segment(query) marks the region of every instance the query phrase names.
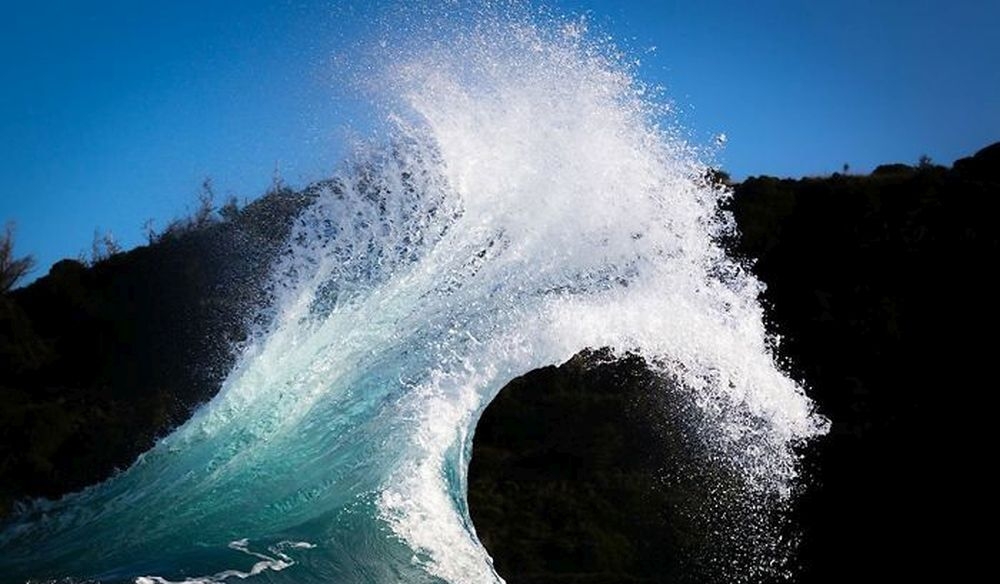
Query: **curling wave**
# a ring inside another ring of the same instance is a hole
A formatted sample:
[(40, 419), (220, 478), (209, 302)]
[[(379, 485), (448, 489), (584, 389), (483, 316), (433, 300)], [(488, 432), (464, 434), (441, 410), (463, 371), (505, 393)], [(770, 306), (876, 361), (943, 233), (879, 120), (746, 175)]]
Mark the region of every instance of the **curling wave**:
[(0, 532), (0, 573), (16, 581), (63, 578), (144, 582), (213, 582), (266, 576), (272, 582), (500, 582), (475, 534), (465, 503), (467, 460), (478, 415), (507, 381), (536, 367), (561, 363), (588, 346), (635, 353), (684, 386), (702, 411), (707, 434), (738, 472), (749, 499), (764, 501), (787, 498), (797, 476), (793, 445), (825, 430), (803, 391), (776, 366), (757, 299), (761, 285), (727, 256), (717, 242), (733, 225), (718, 209), (728, 192), (703, 180), (706, 169), (685, 144), (657, 124), (663, 113), (611, 46), (590, 40), (584, 22), (485, 16), (475, 25), (423, 45), (414, 55), (389, 58), (382, 79), (396, 99), (387, 146), (363, 148), (335, 179), (315, 187), (316, 201), (298, 217), (286, 251), (275, 263), (269, 325), (258, 331), (215, 398), (128, 469), (110, 480), (54, 503), (37, 503)]

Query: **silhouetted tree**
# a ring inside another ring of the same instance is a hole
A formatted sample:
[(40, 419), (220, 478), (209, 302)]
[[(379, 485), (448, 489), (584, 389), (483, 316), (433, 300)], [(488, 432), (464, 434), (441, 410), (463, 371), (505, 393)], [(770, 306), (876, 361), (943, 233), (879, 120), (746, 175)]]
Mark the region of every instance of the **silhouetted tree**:
[(731, 176), (726, 172), (720, 169), (710, 168), (705, 171), (703, 178), (708, 185), (721, 186), (728, 186), (732, 184)]
[(102, 234), (99, 230), (95, 230), (91, 246), (91, 251), (90, 262), (92, 265), (101, 262), (123, 251), (110, 230), (106, 231)]
[(199, 205), (194, 215), (193, 219), (194, 227), (199, 228), (206, 226), (212, 222), (212, 216), (214, 212), (214, 200), (215, 196), (212, 178), (207, 176), (203, 181), (198, 196)]
[(10, 221), (6, 224), (3, 234), (0, 238), (0, 293), (6, 293), (11, 289), (29, 272), (34, 268), (35, 260), (31, 255), (15, 258), (13, 254), (15, 226), (14, 222)]
[(186, 233), (206, 228), (216, 222), (215, 195), (212, 177), (206, 177), (202, 182), (197, 195), (198, 204), (193, 213), (187, 216), (174, 219), (166, 226), (162, 232), (153, 235), (156, 241), (164, 238), (171, 239), (179, 237)]
[(148, 218), (142, 225), (142, 230), (143, 234), (147, 240), (148, 244), (152, 245), (159, 239), (159, 235), (156, 231), (154, 226), (156, 221), (152, 218)]
[(283, 192), (286, 187), (281, 172), (280, 165), (280, 161), (276, 161), (272, 177), (272, 184), (266, 194), (275, 194)]
[(239, 206), (235, 196), (230, 196), (225, 203), (219, 210), (219, 215), (226, 221), (233, 221), (239, 216)]

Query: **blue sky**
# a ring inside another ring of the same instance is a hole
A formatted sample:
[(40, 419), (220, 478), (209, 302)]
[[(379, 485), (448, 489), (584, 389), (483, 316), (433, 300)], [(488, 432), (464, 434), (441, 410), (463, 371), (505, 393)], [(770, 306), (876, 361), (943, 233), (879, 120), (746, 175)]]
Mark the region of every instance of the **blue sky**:
[[(43, 275), (53, 262), (88, 249), (95, 230), (110, 230), (127, 247), (142, 243), (141, 224), (151, 217), (161, 226), (192, 207), (201, 181), (211, 175), (218, 195), (252, 199), (269, 186), (276, 164), (285, 180), (296, 187), (328, 175), (342, 156), (346, 139), (367, 127), (366, 112), (337, 77), (335, 62), (366, 36), (380, 8), (328, 0), (155, 2), (111, 1), (93, 3), (39, 0), (8, 7), (0, 26), (0, 219), (18, 222), (17, 252), (34, 254), (40, 263), (33, 276)], [(604, 0), (563, 0), (548, 3), (561, 13), (587, 13), (595, 28), (609, 33), (644, 61), (639, 74), (647, 81), (664, 86), (693, 142), (706, 145), (719, 132), (730, 138), (716, 162), (739, 178), (753, 173), (796, 176), (829, 173), (848, 163), (854, 171), (866, 171), (883, 162), (914, 162), (922, 153), (946, 164), (1000, 138), (1000, 2), (990, 0), (713, 1), (612, 2)]]

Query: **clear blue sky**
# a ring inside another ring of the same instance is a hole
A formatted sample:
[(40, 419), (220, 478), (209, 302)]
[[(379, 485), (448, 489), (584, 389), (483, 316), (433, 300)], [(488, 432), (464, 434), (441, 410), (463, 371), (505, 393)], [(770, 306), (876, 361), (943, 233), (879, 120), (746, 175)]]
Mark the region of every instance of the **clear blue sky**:
[[(192, 207), (201, 179), (211, 175), (220, 196), (256, 197), (269, 185), (276, 162), (285, 180), (296, 187), (327, 175), (339, 160), (351, 127), (363, 133), (366, 115), (336, 78), (334, 62), (365, 36), (378, 8), (330, 0), (240, 1), (114, 1), (92, 2), (35, 0), (8, 6), (0, 23), (0, 221), (12, 219), (18, 223), (17, 252), (34, 254), (40, 263), (32, 277), (43, 275), (54, 261), (87, 250), (95, 229), (110, 230), (127, 248), (141, 242), (141, 223), (153, 217), (160, 226)], [(751, 174), (801, 175), (833, 172), (848, 162), (853, 170), (866, 171), (883, 162), (914, 162), (923, 153), (944, 164), (1000, 139), (1000, 2), (993, 0), (696, 1), (618, 2), (603, 0), (561, 0), (548, 3), (561, 12), (587, 12), (594, 26), (609, 33), (644, 61), (639, 72), (646, 81), (664, 85), (694, 143), (708, 144), (714, 134), (725, 133), (730, 140), (716, 161), (738, 178)]]

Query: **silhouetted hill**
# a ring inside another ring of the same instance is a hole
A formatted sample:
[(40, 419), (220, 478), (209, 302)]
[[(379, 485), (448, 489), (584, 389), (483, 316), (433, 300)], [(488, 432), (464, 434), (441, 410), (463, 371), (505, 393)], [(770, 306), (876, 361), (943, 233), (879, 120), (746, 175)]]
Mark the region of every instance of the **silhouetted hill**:
[(76, 260), (62, 260), (35, 283), (0, 298), (0, 511), (13, 499), (29, 496), (55, 497), (107, 478), (117, 468), (126, 467), (158, 437), (186, 419), (197, 405), (212, 397), (234, 362), (233, 346), (244, 339), (256, 308), (266, 303), (265, 279), (270, 263), (283, 244), (294, 217), (309, 197), (286, 192), (267, 195), (224, 221), (204, 221), (198, 225), (178, 223), (153, 244), (111, 256), (89, 268)]
[(806, 491), (798, 512), (803, 529), (801, 582), (954, 580), (971, 566), (962, 517), (975, 513), (978, 487), (970, 478), (986, 459), (988, 420), (985, 405), (991, 397), (992, 376), (988, 372), (996, 326), (992, 277), (1000, 236), (995, 224), (1000, 210), (1000, 144), (994, 144), (948, 168), (926, 164), (908, 169), (895, 164), (867, 177), (845, 176), (794, 181), (754, 177), (737, 186), (732, 209), (744, 236), (732, 245), (745, 258), (757, 258), (753, 269), (767, 286), (764, 298), (774, 331), (783, 337), (781, 351), (832, 423), (831, 435), (805, 450), (805, 462), (813, 487)]

